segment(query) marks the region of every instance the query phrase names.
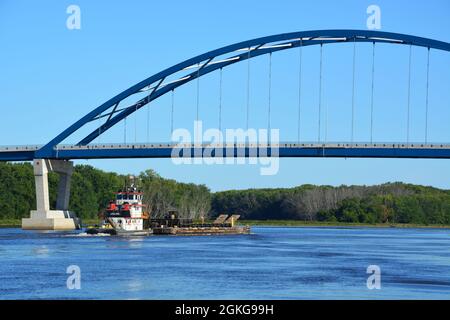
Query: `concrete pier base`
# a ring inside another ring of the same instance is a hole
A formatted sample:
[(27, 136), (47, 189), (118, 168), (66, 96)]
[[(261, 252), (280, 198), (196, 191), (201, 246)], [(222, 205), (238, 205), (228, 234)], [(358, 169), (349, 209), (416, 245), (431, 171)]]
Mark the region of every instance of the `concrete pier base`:
[[(30, 214), (30, 218), (22, 218), (22, 229), (35, 230), (72, 230), (81, 228), (81, 222), (74, 213), (68, 210), (70, 195), (70, 182), (74, 164), (70, 161), (42, 159), (36, 159), (33, 163), (36, 188), (36, 194), (37, 210), (32, 210)], [(51, 210), (49, 203), (48, 176), (48, 172), (57, 172), (60, 176), (58, 188), (58, 192), (56, 206), (56, 210)]]
[(69, 211), (55, 210), (43, 211), (39, 211), (33, 210), (30, 214), (30, 218), (22, 218), (22, 229), (31, 230), (74, 230), (80, 228), (81, 223), (74, 213)]

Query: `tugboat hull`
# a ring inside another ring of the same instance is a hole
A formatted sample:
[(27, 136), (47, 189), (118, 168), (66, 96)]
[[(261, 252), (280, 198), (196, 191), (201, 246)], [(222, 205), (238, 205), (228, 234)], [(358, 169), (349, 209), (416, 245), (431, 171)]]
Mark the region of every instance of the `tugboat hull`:
[(152, 234), (152, 230), (150, 229), (146, 230), (136, 231), (126, 231), (118, 230), (116, 231), (116, 235), (121, 236), (148, 236)]
[(130, 231), (118, 230), (110, 228), (87, 228), (86, 233), (91, 235), (104, 234), (114, 235), (121, 236), (147, 236), (153, 233), (151, 229), (146, 230), (132, 231)]
[(115, 235), (117, 234), (116, 230), (112, 229), (100, 228), (88, 228), (87, 230), (86, 228), (86, 233), (90, 235), (105, 234)]

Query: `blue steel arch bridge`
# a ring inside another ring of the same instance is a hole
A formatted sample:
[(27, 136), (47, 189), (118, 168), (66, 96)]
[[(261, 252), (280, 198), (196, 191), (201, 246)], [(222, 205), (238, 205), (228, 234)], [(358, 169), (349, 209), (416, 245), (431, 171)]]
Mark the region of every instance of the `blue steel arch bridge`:
[[(296, 141), (278, 142), (272, 146), (269, 142), (264, 145), (252, 144), (247, 142), (227, 144), (223, 146), (225, 155), (239, 156), (238, 147), (244, 150), (243, 156), (260, 155), (259, 148), (277, 147), (279, 157), (353, 157), (394, 158), (450, 158), (450, 144), (428, 142), (428, 125), (430, 51), (435, 50), (450, 52), (450, 43), (404, 34), (364, 30), (317, 30), (279, 34), (240, 42), (207, 52), (174, 65), (145, 79), (113, 97), (78, 120), (44, 145), (0, 146), (0, 161), (26, 161), (38, 159), (58, 159), (62, 160), (116, 158), (170, 158), (176, 143), (126, 143), (126, 137), (122, 143), (92, 143), (119, 123), (124, 123), (129, 116), (163, 96), (172, 94), (172, 114), (173, 112), (173, 94), (178, 88), (197, 80), (197, 110), (196, 119), (199, 120), (198, 101), (199, 79), (213, 72), (219, 72), (221, 77), (222, 70), (232, 65), (264, 55), (269, 56), (271, 64), (272, 55), (281, 51), (295, 49), (299, 50), (299, 95), (301, 95), (302, 71), (302, 48), (312, 46), (320, 46), (320, 71), (318, 114), (318, 129), (317, 140), (313, 142), (302, 142), (299, 133)], [(373, 140), (373, 122), (375, 50), (377, 43), (409, 46), (408, 88), (406, 140), (401, 142), (395, 141), (379, 143)], [(348, 72), (352, 74), (353, 86), (352, 90), (351, 137), (350, 141), (326, 142), (321, 135), (321, 122), (322, 72), (322, 47), (338, 43), (346, 43), (353, 48), (353, 68)], [(371, 48), (372, 54), (368, 62), (372, 64), (371, 77), (370, 112), (370, 141), (355, 141), (354, 136), (355, 59), (357, 43), (367, 43)], [(410, 141), (410, 105), (411, 47), (423, 47), (427, 53), (427, 64), (426, 75), (423, 81), (426, 88), (424, 138), (420, 143)], [(64, 141), (86, 126), (93, 124), (97, 126), (75, 144), (65, 144)], [(194, 157), (201, 155), (212, 145), (188, 145), (188, 155)], [(300, 132), (301, 106), (299, 98), (298, 112), (288, 116), (298, 119), (298, 133)], [(276, 109), (270, 110), (270, 87), (269, 85), (268, 129), (270, 125), (271, 112), (276, 113)], [(249, 109), (247, 102), (246, 123), (248, 128)], [(223, 112), (220, 105), (219, 113)]]

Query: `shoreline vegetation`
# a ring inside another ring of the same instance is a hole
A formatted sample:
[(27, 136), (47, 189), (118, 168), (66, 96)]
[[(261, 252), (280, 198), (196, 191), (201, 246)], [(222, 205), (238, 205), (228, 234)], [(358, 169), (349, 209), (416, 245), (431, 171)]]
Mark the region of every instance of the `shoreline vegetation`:
[[(248, 225), (254, 227), (327, 227), (331, 228), (342, 227), (357, 227), (380, 228), (419, 228), (442, 229), (450, 229), (450, 225), (438, 225), (408, 224), (394, 223), (390, 224), (374, 223), (376, 224), (358, 223), (332, 222), (306, 221), (296, 220), (240, 220), (236, 223), (241, 226)], [(0, 219), (0, 228), (21, 228), (21, 219)], [(99, 223), (99, 219), (87, 219), (83, 221), (83, 225), (94, 225)]]
[[(146, 170), (135, 178), (144, 195), (144, 201), (152, 218), (163, 218), (170, 209), (178, 211), (178, 217), (198, 221), (203, 218), (211, 221), (221, 214), (238, 214), (241, 219), (238, 223), (259, 226), (354, 226), (377, 227), (450, 227), (450, 191), (432, 187), (396, 182), (370, 186), (352, 185), (331, 186), (323, 185), (319, 186), (307, 184), (291, 188), (253, 189), (212, 192), (207, 186), (190, 183), (182, 183), (162, 177), (152, 170)], [(100, 170), (88, 165), (76, 165), (72, 177), (70, 207), (86, 224), (98, 224), (98, 217), (117, 191), (129, 183), (130, 176)], [(36, 202), (35, 197), (33, 169), (31, 163), (0, 163), (0, 226), (20, 226), (21, 218), (28, 217)], [(57, 174), (49, 173), (50, 202), (52, 209), (56, 203), (56, 192), (59, 178)]]

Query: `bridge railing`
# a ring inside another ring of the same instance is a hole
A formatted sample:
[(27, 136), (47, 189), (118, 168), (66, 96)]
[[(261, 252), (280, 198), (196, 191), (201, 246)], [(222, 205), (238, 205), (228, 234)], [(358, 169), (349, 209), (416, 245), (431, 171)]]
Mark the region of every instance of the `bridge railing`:
[(366, 142), (325, 142), (321, 143), (315, 142), (299, 142), (285, 141), (287, 142), (273, 143), (242, 143), (228, 142), (212, 144), (205, 142), (200, 144), (192, 143), (173, 143), (169, 142), (161, 143), (135, 143), (131, 144), (115, 143), (92, 144), (83, 146), (79, 145), (59, 145), (56, 150), (75, 150), (98, 149), (137, 149), (160, 148), (175, 148), (173, 147), (184, 148), (208, 147), (212, 148), (229, 147), (243, 148), (247, 147), (254, 148), (260, 148), (264, 147), (271, 148), (327, 148), (427, 148), (450, 148), (450, 144), (444, 143), (413, 143), (391, 142), (378, 142), (374, 143)]
[(6, 152), (25, 151), (36, 151), (40, 149), (43, 145), (11, 145), (7, 146), (0, 146), (0, 152)]

